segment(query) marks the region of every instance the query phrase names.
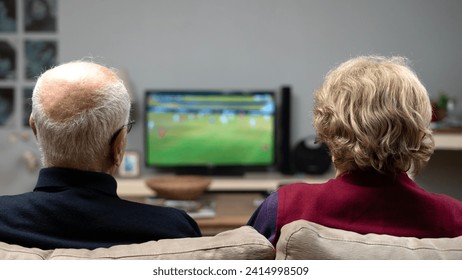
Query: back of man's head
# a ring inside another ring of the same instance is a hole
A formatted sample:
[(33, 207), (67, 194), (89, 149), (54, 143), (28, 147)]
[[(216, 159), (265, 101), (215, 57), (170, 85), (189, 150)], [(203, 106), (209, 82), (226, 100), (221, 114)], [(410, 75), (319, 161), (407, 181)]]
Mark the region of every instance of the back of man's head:
[(39, 77), (33, 92), (32, 103), (31, 125), (35, 132), (42, 155), (42, 162), (45, 167), (64, 167), (95, 171), (105, 171), (108, 167), (107, 159), (111, 152), (111, 135), (128, 121), (130, 106), (130, 98), (125, 87), (114, 71), (104, 66), (91, 62), (75, 61), (58, 66), (47, 71)]

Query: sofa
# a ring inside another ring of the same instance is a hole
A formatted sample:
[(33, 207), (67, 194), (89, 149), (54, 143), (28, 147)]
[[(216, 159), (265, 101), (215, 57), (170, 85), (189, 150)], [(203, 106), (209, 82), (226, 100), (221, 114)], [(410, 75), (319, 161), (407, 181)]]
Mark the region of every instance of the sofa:
[(238, 260), (249, 259), (275, 259), (275, 251), (272, 245), (267, 239), (252, 228), (248, 226), (244, 226), (239, 228), (223, 232), (214, 236), (210, 236), (191, 238), (167, 239), (156, 241), (151, 241), (139, 244), (119, 245), (113, 246), (109, 248), (99, 248), (91, 250), (87, 249), (64, 249), (44, 250), (36, 248), (27, 248), (20, 246), (0, 242), (0, 259), (43, 260), (63, 260), (96, 259), (135, 260), (189, 260), (198, 259), (203, 260), (222, 259), (234, 259)]
[(318, 260), (421, 260), (432, 260), (449, 259), (462, 260), (462, 236), (454, 238), (426, 238), (420, 239), (412, 237), (401, 237), (379, 234), (360, 234), (348, 231), (330, 228), (311, 222), (300, 220), (283, 226), (280, 237), (276, 246), (276, 259), (281, 260), (299, 260), (303, 259)]
[(36, 248), (27, 248), (12, 244), (0, 243), (0, 259), (5, 260), (19, 259), (24, 260), (61, 260), (94, 259), (143, 260), (194, 260), (232, 259), (239, 260), (247, 259), (258, 260), (288, 260), (319, 259), (323, 260), (332, 259), (356, 259), (455, 259), (462, 260), (462, 237), (452, 238), (431, 238), (419, 239), (411, 237), (398, 237), (386, 235), (370, 234), (364, 235), (352, 232), (329, 228), (315, 223), (299, 220), (283, 226), (278, 243), (274, 246), (263, 236), (249, 226), (245, 226), (220, 233), (214, 236), (191, 238), (172, 239), (146, 242), (141, 244), (119, 245), (108, 248), (100, 248), (92, 250), (84, 249), (64, 249), (44, 250)]

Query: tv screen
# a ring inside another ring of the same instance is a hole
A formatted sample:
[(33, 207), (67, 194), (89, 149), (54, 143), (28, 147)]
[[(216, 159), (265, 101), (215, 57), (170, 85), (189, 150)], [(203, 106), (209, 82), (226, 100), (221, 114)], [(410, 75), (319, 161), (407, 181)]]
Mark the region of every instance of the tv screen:
[(233, 167), (265, 167), (273, 165), (275, 160), (275, 129), (276, 105), (274, 91), (235, 91), (151, 90), (147, 90), (145, 104), (145, 139), (146, 149), (145, 158), (147, 166), (156, 167)]

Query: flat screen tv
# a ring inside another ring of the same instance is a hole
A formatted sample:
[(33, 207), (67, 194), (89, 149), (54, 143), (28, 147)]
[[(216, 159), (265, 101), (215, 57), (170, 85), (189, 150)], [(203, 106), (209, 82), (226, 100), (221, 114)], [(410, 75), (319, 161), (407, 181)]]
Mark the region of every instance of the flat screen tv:
[(209, 90), (147, 90), (145, 94), (145, 162), (148, 167), (169, 168), (178, 173), (239, 173), (260, 168), (265, 168), (273, 166), (275, 162), (276, 120), (276, 103), (273, 91)]

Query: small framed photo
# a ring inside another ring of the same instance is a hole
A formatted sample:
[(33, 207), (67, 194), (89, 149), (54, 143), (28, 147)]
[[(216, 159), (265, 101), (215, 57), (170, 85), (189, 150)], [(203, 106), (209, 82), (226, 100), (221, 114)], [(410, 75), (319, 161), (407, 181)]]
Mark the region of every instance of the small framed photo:
[(121, 177), (127, 178), (132, 177), (136, 177), (140, 176), (140, 160), (139, 153), (135, 151), (126, 151), (124, 157), (120, 166), (118, 170), (118, 175)]

